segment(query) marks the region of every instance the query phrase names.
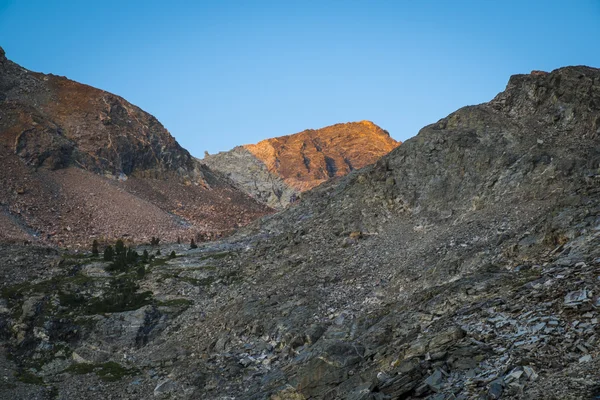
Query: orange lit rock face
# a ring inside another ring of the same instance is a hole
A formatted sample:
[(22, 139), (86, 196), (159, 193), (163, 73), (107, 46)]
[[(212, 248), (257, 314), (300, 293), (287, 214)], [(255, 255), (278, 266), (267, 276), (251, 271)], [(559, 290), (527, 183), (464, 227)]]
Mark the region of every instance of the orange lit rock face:
[(295, 134), (268, 139), (252, 145), (239, 146), (229, 151), (207, 156), (201, 161), (211, 168), (224, 174), (240, 188), (257, 200), (277, 209), (284, 208), (296, 199), (301, 192), (311, 189), (332, 178), (345, 175), (351, 171), (373, 163), (381, 157), (397, 147), (400, 143), (391, 138), (388, 133), (369, 121), (337, 124), (316, 130), (309, 129)]
[(388, 153), (400, 144), (389, 136), (387, 132), (369, 121), (363, 121), (354, 123), (342, 123), (316, 130), (308, 130), (295, 134), (265, 140), (257, 144), (243, 146), (266, 165), (269, 171), (279, 176), (290, 186), (301, 192), (312, 188), (331, 178), (345, 175), (351, 171), (373, 163), (382, 156)]

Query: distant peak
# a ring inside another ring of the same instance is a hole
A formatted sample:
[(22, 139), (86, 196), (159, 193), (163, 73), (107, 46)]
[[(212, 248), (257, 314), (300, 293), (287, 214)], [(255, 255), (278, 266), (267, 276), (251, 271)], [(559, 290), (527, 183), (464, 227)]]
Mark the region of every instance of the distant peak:
[(371, 121), (367, 120), (363, 120), (358, 122), (361, 124), (367, 126), (378, 126)]
[(386, 133), (389, 137), (389, 133), (373, 122), (368, 120), (362, 120), (360, 121), (356, 121), (341, 123), (336, 124), (324, 127), (325, 128), (316, 129), (316, 131), (324, 131), (330, 129), (335, 129), (343, 127), (353, 127), (361, 129), (365, 129), (368, 131), (372, 131), (382, 133)]

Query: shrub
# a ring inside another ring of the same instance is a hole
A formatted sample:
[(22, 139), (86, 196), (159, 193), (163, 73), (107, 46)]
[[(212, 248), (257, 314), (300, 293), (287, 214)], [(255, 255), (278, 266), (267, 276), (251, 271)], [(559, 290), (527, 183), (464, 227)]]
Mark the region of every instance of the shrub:
[(190, 249), (196, 249), (198, 247), (195, 242), (193, 238), (192, 237), (190, 245)]
[(105, 248), (103, 256), (105, 261), (113, 261), (114, 257), (114, 252), (113, 247), (109, 245)]
[(125, 253), (126, 249), (124, 243), (120, 238), (116, 243), (115, 246), (115, 253), (118, 255)]
[(106, 269), (108, 270), (106, 271), (114, 271), (123, 272), (127, 270), (128, 268), (127, 260), (126, 255), (122, 253), (115, 256), (114, 259), (113, 263), (109, 265)]
[(96, 257), (99, 255), (98, 242), (97, 240), (94, 240), (92, 244), (92, 254), (95, 258)]
[(176, 258), (176, 254), (175, 251), (172, 251), (169, 256), (169, 259), (173, 259)]
[(127, 249), (126, 256), (126, 260), (128, 264), (135, 264), (137, 261), (139, 257), (139, 254), (134, 250), (130, 247)]

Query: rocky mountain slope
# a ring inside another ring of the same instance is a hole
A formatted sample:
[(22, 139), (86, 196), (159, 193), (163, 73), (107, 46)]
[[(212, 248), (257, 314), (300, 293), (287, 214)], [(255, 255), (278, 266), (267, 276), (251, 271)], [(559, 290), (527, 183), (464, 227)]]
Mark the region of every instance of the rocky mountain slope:
[(175, 251), (177, 258), (158, 256), (147, 263), (122, 265), (31, 246), (1, 247), (0, 354), (0, 397), (21, 398), (343, 399), (364, 400), (401, 399), (591, 399), (599, 397), (600, 215), (600, 70), (586, 67), (566, 67), (547, 73), (512, 76), (505, 91), (486, 104), (464, 107), (425, 129), (373, 165), (350, 173), (336, 184), (326, 183), (305, 194), (301, 201), (281, 212), (256, 221), (228, 239), (204, 244), (193, 251), (182, 245), (162, 246), (162, 255)]
[(295, 134), (268, 139), (255, 144), (239, 146), (230, 151), (206, 156), (202, 161), (215, 170), (227, 175), (239, 187), (258, 200), (274, 208), (280, 209), (288, 205), (303, 192), (313, 188), (332, 178), (343, 176), (354, 170), (373, 163), (399, 145), (387, 132), (369, 121), (342, 123), (315, 130), (309, 129)]
[(56, 243), (75, 244), (92, 238), (130, 236), (142, 241), (154, 235), (174, 240), (178, 235), (191, 236), (199, 233), (228, 230), (271, 212), (268, 208), (256, 202), (232, 186), (230, 182), (195, 160), (154, 117), (115, 95), (57, 76), (32, 72), (8, 60), (0, 48), (0, 158), (3, 166), (0, 172), (0, 239), (22, 239), (52, 241)]

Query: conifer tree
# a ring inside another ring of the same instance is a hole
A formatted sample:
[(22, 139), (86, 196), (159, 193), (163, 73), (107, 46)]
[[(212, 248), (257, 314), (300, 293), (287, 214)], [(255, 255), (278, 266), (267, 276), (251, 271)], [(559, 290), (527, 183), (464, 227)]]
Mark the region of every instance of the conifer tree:
[(93, 241), (92, 248), (92, 254), (95, 258), (96, 257), (99, 255), (98, 242), (96, 239)]
[(114, 257), (114, 252), (113, 247), (109, 245), (105, 248), (103, 256), (105, 261), (113, 261)]
[(115, 248), (115, 253), (118, 255), (125, 253), (126, 249), (123, 240), (120, 239), (116, 241)]

